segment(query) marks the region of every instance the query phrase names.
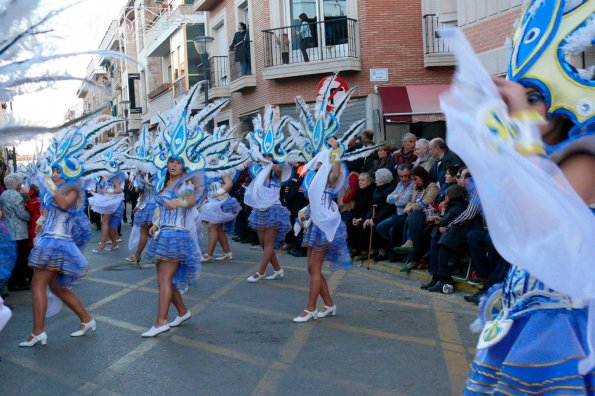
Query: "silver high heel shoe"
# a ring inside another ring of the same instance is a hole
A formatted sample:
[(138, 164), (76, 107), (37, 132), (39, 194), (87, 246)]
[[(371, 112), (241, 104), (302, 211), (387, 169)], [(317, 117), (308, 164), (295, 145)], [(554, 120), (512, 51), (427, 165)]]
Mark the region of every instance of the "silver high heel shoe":
[(19, 342), (19, 347), (32, 347), (39, 343), (44, 346), (47, 344), (47, 335), (44, 331), (38, 335), (31, 334), (32, 339), (28, 341), (26, 340), (20, 343)]
[(89, 329), (93, 330), (94, 332), (96, 329), (96, 322), (93, 318), (90, 322), (86, 323), (81, 323), (82, 326), (83, 324), (83, 329), (79, 329), (79, 330), (70, 334), (71, 337), (80, 337), (85, 335)]

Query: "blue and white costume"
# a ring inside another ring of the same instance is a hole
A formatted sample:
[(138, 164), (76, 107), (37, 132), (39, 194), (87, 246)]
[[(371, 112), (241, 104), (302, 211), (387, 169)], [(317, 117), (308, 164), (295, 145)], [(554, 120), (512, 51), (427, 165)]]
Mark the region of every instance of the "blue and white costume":
[(7, 282), (11, 274), (16, 262), (16, 241), (12, 239), (6, 218), (0, 216), (0, 294), (8, 293)]
[[(481, 329), (478, 348), (465, 389), (465, 394), (595, 394), (595, 273), (592, 266), (595, 255), (595, 217), (592, 210), (575, 191), (557, 165), (564, 154), (581, 153), (595, 156), (595, 108), (593, 104), (594, 85), (588, 70), (579, 70), (567, 62), (565, 53), (579, 54), (592, 44), (595, 5), (594, 1), (532, 1), (527, 3), (514, 37), (508, 78), (540, 92), (544, 98), (549, 118), (564, 117), (573, 124), (564, 140), (553, 147), (544, 147), (538, 128), (540, 117), (534, 112), (510, 115), (490, 77), (460, 31), (452, 32), (457, 41), (455, 52), (459, 64), (451, 90), (440, 99), (447, 121), (449, 146), (467, 163), (474, 177), (491, 237), (499, 253), (513, 265), (501, 291), (502, 305), (495, 310), (497, 295), (490, 294), (474, 327)], [(505, 190), (493, 188), (495, 179)]]
[(207, 201), (201, 205), (199, 212), (201, 219), (211, 224), (224, 224), (225, 231), (229, 233), (233, 231), (234, 220), (241, 210), (240, 204), (235, 198), (230, 196), (227, 192), (223, 192), (222, 188), (224, 183), (222, 178), (212, 178), (207, 181)]
[(158, 218), (157, 222), (158, 230), (148, 244), (147, 255), (148, 260), (157, 263), (161, 261), (175, 261), (179, 263), (173, 282), (177, 289), (182, 293), (186, 291), (189, 285), (193, 285), (200, 275), (201, 257), (195, 228), (196, 216), (196, 211), (195, 207), (187, 208), (180, 207), (168, 210), (164, 208), (165, 201), (183, 197), (187, 194), (203, 188), (201, 179), (198, 177), (186, 176), (173, 186), (157, 194), (156, 199), (158, 207)]
[[(291, 227), (289, 210), (280, 203), (281, 186), (291, 178), (291, 166), (285, 163), (288, 154), (286, 150), (293, 142), (285, 139), (282, 129), (290, 119), (284, 116), (281, 120), (275, 120), (271, 106), (266, 106), (263, 126), (261, 116), (257, 115), (254, 120), (254, 130), (248, 137), (252, 150), (250, 154), (254, 162), (250, 167), (250, 173), (253, 180), (247, 188), (244, 197), (244, 203), (253, 208), (248, 220), (248, 225), (255, 230), (273, 228), (278, 230), (275, 240), (275, 246), (279, 245), (285, 238)], [(281, 177), (271, 170), (275, 164), (279, 164), (281, 171)], [(272, 156), (272, 161), (264, 158), (264, 156)]]
[(340, 147), (333, 151), (326, 142), (337, 133), (340, 127), (340, 118), (353, 92), (353, 88), (330, 110), (328, 104), (332, 86), (337, 74), (327, 78), (319, 90), (313, 114), (301, 96), (295, 98), (300, 113), (301, 125), (293, 121), (290, 125), (297, 136), (298, 144), (301, 148), (302, 160), (308, 161), (304, 168), (308, 171), (303, 181), (304, 189), (308, 196), (310, 204), (300, 211), (305, 220), (303, 246), (318, 250), (325, 250), (325, 261), (329, 261), (335, 267), (350, 267), (352, 263), (348, 248), (346, 227), (341, 218), (341, 214), (335, 200), (340, 192), (346, 187), (348, 172), (342, 163), (339, 178), (330, 186), (329, 176), (335, 163), (342, 160), (353, 160), (367, 155), (378, 148), (374, 146), (346, 154), (345, 146), (347, 142), (362, 130), (365, 120), (358, 121), (351, 125), (341, 138), (337, 139)]
[(96, 212), (104, 215), (108, 214), (112, 215), (109, 222), (109, 228), (118, 228), (122, 220), (124, 207), (124, 192), (114, 193), (116, 185), (123, 189), (123, 184), (126, 177), (125, 172), (117, 172), (117, 173), (101, 180), (98, 184), (98, 189), (105, 190), (107, 192), (99, 193), (91, 193), (94, 195), (89, 198), (89, 204), (92, 210)]
[(34, 268), (56, 271), (60, 273), (58, 280), (65, 287), (72, 287), (88, 272), (88, 262), (82, 251), (86, 243), (91, 239), (90, 222), (82, 210), (85, 196), (80, 186), (75, 182), (59, 185), (59, 191), (65, 194), (73, 190), (78, 192), (78, 200), (76, 206), (66, 211), (55, 204), (53, 197), (49, 194), (44, 194), (44, 207), (47, 211), (47, 217), (42, 227), (41, 237), (30, 253), (29, 260), (29, 265)]

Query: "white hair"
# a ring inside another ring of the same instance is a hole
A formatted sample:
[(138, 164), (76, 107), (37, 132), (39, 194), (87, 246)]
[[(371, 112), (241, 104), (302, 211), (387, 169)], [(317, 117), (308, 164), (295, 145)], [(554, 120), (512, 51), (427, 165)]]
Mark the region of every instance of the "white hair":
[(412, 133), (405, 133), (402, 138), (402, 142), (405, 142), (411, 138), (417, 139), (416, 135)]
[(430, 150), (429, 149), (429, 143), (430, 143), (427, 139), (423, 138), (422, 138), (416, 141), (416, 147), (418, 147), (423, 149), (426, 151)]
[(19, 174), (15, 173), (7, 174), (4, 178), (4, 183), (7, 189), (12, 190), (16, 190), (19, 185), (22, 184), (22, 179)]
[(378, 169), (375, 173), (375, 179), (377, 183), (380, 182), (381, 184), (385, 184), (389, 183), (393, 180), (393, 176), (390, 170), (385, 168), (380, 168), (382, 169)]

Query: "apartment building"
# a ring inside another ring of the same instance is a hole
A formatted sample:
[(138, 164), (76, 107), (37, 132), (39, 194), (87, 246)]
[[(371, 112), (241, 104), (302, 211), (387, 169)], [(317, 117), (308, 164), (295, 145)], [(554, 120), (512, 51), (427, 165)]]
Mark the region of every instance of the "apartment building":
[[(247, 121), (267, 103), (278, 105), (280, 115), (296, 115), (294, 97), (301, 94), (309, 103), (315, 100), (317, 87), (321, 80), (337, 70), (345, 83), (336, 87), (340, 93), (346, 86), (357, 88), (349, 107), (342, 118), (344, 127), (357, 119), (366, 118), (369, 127), (373, 127), (378, 139), (398, 143), (403, 133), (412, 131), (421, 136), (433, 137), (444, 133), (444, 122), (438, 106), (438, 96), (447, 86), (452, 76), (454, 61), (451, 57), (439, 55), (440, 61), (426, 62), (426, 55), (422, 6), (421, 2), (395, 2), (374, 0), (264, 0), (195, 0), (195, 10), (207, 12), (206, 34), (215, 38), (211, 50), (210, 97), (231, 96), (232, 100), (229, 111), (221, 116), (235, 124)], [(240, 73), (239, 60), (230, 45), (240, 22), (247, 24), (246, 60), (249, 64), (247, 76)], [(311, 37), (304, 46), (300, 34), (302, 13)]]

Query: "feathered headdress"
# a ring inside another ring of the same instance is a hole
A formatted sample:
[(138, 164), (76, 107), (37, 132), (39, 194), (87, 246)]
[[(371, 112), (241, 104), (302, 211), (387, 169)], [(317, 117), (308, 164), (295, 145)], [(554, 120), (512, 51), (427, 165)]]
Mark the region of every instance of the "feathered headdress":
[(593, 133), (595, 121), (595, 65), (586, 65), (585, 69), (577, 68), (569, 62), (570, 57), (586, 53), (593, 46), (595, 37), (595, 1), (565, 0), (555, 1), (531, 0), (526, 4), (512, 41), (512, 49), (507, 78), (539, 91), (544, 96), (550, 117), (561, 116), (570, 120), (575, 125), (569, 132), (569, 138), (558, 146), (549, 148), (552, 151), (581, 136)]
[[(153, 162), (158, 169), (156, 189), (160, 191), (163, 187), (166, 179), (167, 167), (169, 159), (179, 159), (182, 163), (184, 169), (191, 173), (201, 170), (212, 176), (228, 171), (240, 165), (245, 159), (238, 156), (232, 157), (227, 151), (232, 138), (230, 132), (226, 133), (220, 128), (216, 134), (210, 134), (204, 130), (208, 122), (216, 116), (220, 110), (229, 103), (230, 99), (221, 99), (210, 104), (190, 119), (189, 109), (195, 94), (203, 84), (199, 83), (191, 89), (190, 93), (173, 109), (168, 123), (160, 135)], [(175, 127), (171, 126), (175, 123)]]
[(125, 162), (131, 167), (143, 171), (153, 173), (157, 170), (153, 162), (154, 156), (155, 158), (156, 147), (152, 146), (149, 138), (149, 134), (146, 125), (141, 132), (137, 141), (131, 149), (131, 154), (125, 154)]
[[(295, 98), (301, 122), (291, 121), (290, 128), (295, 137), (297, 145), (301, 148), (303, 159), (307, 162), (317, 155), (321, 151), (329, 149), (327, 139), (336, 135), (340, 128), (340, 118), (348, 103), (351, 96), (354, 92), (354, 88), (349, 89), (343, 97), (332, 108), (328, 106), (332, 86), (339, 73), (328, 77), (319, 89), (313, 115), (304, 99), (300, 95)], [(338, 140), (340, 144), (339, 149), (344, 160), (352, 160), (369, 155), (372, 151), (376, 150), (379, 146), (366, 147), (347, 153), (347, 143), (355, 136), (361, 132), (367, 122), (363, 119), (352, 124)]]
[[(80, 127), (67, 130), (51, 144), (47, 152), (45, 173), (51, 174), (53, 168), (59, 169), (61, 178), (72, 181), (84, 176), (88, 176), (94, 170), (93, 166), (88, 163), (90, 156), (80, 154), (87, 146), (89, 139), (97, 136), (116, 124), (124, 120), (108, 117), (104, 116), (95, 118), (87, 122)], [(115, 146), (112, 142), (108, 144), (111, 147)]]
[(290, 120), (290, 117), (285, 116), (280, 119), (275, 118), (272, 106), (266, 105), (264, 113), (264, 123), (260, 114), (257, 114), (253, 121), (254, 130), (250, 134), (250, 138), (251, 142), (255, 142), (262, 156), (271, 156), (274, 163), (284, 163), (288, 155), (285, 135), (282, 130)]

